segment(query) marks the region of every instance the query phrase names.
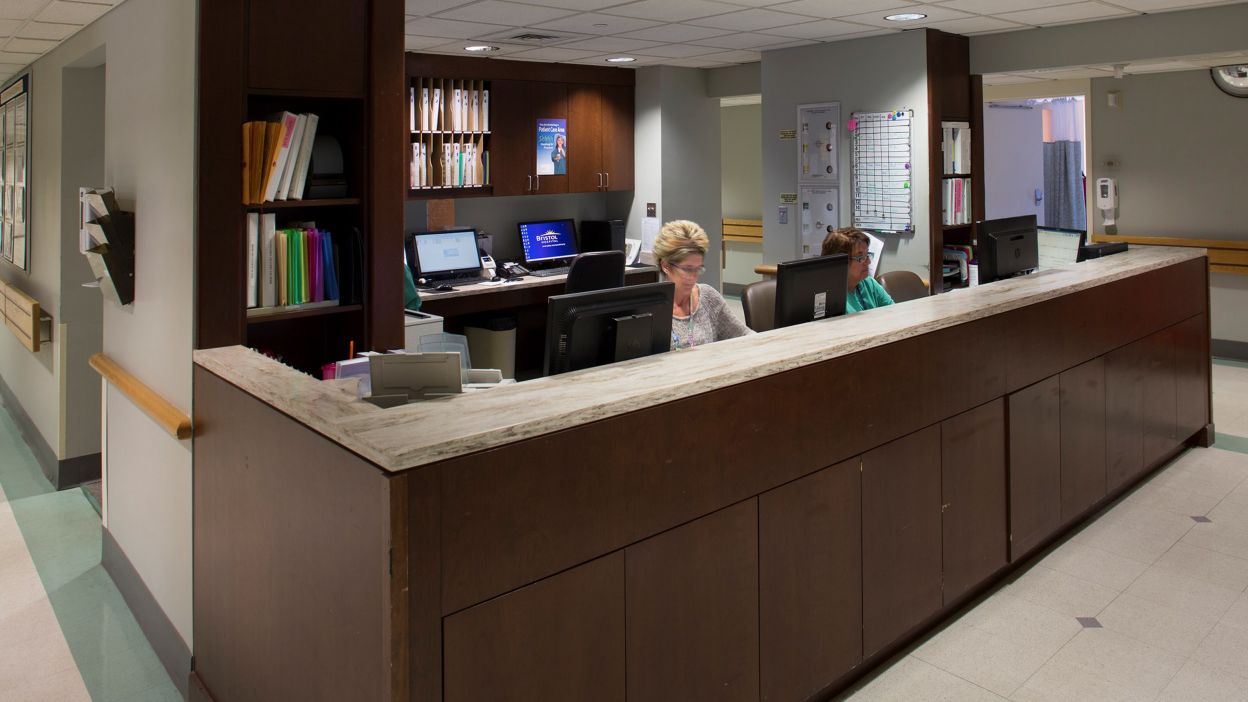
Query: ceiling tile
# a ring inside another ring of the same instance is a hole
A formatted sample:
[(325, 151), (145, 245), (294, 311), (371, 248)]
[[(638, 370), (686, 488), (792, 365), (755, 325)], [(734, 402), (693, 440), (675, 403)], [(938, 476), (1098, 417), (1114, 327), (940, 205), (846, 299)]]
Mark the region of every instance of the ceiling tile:
[(669, 61), (665, 61), (663, 65), (694, 68), (712, 68), (731, 65), (733, 64), (711, 61), (707, 61), (701, 58), (689, 58), (685, 59), (673, 59)]
[(419, 51), (425, 49), (432, 48), (446, 43), (446, 37), (426, 37), (422, 36), (406, 35), (404, 41), (406, 51)]
[(769, 7), (789, 0), (723, 0), (723, 1), (734, 5), (748, 7), (754, 7), (758, 8)]
[(810, 17), (764, 9), (749, 9), (690, 21), (689, 23), (698, 25), (738, 31), (753, 31), (774, 28), (809, 21)]
[(517, 59), (522, 60), (555, 61), (568, 61), (602, 55), (601, 51), (588, 51), (572, 49), (567, 49), (560, 47), (544, 47), (516, 53), (512, 56)]
[(81, 29), (81, 25), (69, 24), (34, 22), (29, 22), (18, 35), (22, 38), (61, 41), (65, 39)]
[(999, 18), (1011, 21), (1042, 26), (1076, 22), (1132, 14), (1131, 12), (1095, 2), (1082, 2), (1074, 4), (1029, 10), (1025, 11), (999, 14)]
[(14, 51), (10, 47), (5, 50), (0, 52), (0, 64), (13, 64), (23, 66), (23, 67), (33, 62), (42, 54), (38, 52), (27, 53)]
[(571, 16), (530, 26), (539, 28), (577, 32), (584, 34), (595, 34), (602, 35), (617, 34), (656, 26), (663, 23), (652, 20), (648, 20), (595, 13), (582, 13)]
[(610, 8), (604, 12), (617, 15), (670, 22), (679, 22), (690, 19), (706, 17), (734, 11), (740, 9), (735, 6), (709, 0), (641, 0), (641, 1)]
[[(110, 5), (94, 4), (56, 0), (34, 17), (37, 21), (65, 23), (85, 25), (90, 23), (112, 9)], [(5, 0), (6, 4), (10, 0)]]
[(26, 20), (31, 18), (48, 4), (49, 0), (3, 0), (0, 4), (0, 19), (11, 19)]
[(975, 34), (1016, 30), (1031, 28), (1028, 26), (988, 17), (970, 17), (966, 18), (933, 23), (929, 27), (950, 33), (968, 35)]
[[(594, 57), (569, 61), (566, 63), (600, 66), (609, 66), (624, 69), (632, 69), (646, 65), (652, 65), (661, 64), (666, 60), (658, 57), (645, 57), (626, 53), (624, 54), (606, 54)], [(607, 63), (605, 59), (609, 56), (624, 55), (636, 58), (634, 62), (622, 64), (615, 64)]]
[(812, 22), (767, 30), (766, 33), (780, 37), (800, 39), (824, 40), (834, 37), (849, 35), (871, 30), (868, 26), (835, 20), (818, 20)]
[[(941, 6), (931, 5), (916, 5), (908, 7), (896, 7), (842, 18), (845, 20), (884, 28), (902, 30), (928, 26), (934, 23), (938, 22), (971, 17), (969, 14)], [(910, 12), (926, 14), (925, 18), (919, 20), (898, 22), (884, 19), (886, 16), (900, 12)]]
[(907, 5), (906, 0), (797, 0), (795, 1), (769, 7), (769, 9), (831, 19), (884, 10), (894, 9)]
[(476, 0), (405, 0), (405, 14), (411, 16), (428, 16), (456, 7), (467, 4)]
[(6, 37), (15, 33), (25, 22), (25, 20), (13, 19), (0, 19), (0, 37)]
[(481, 36), (507, 30), (512, 28), (502, 25), (473, 23), (431, 18), (420, 18), (406, 21), (405, 34), (420, 36), (455, 38), (463, 39), (475, 36)]
[(1113, 4), (1136, 11), (1145, 12), (1161, 12), (1194, 8), (1194, 7), (1227, 4), (1224, 0), (1220, 2), (1214, 0), (1111, 0)]
[(624, 4), (627, 0), (524, 0), (528, 4), (561, 8), (578, 11), (597, 11), (607, 7)]
[(6, 51), (22, 53), (42, 54), (56, 47), (58, 43), (58, 41), (34, 39), (12, 38), (5, 46)]
[(1071, 0), (947, 0), (940, 5), (961, 11), (989, 15), (998, 15), (1005, 12), (1020, 11), (1064, 4), (1070, 4)]
[(463, 46), (470, 45), (468, 41), (460, 40), (429, 48), (427, 51), (438, 53), (443, 53), (462, 56), (470, 58), (496, 58), (512, 55), (521, 52), (532, 50), (534, 46), (519, 44), (510, 44), (493, 41), (489, 42), (491, 46), (497, 47), (496, 51), (485, 53), (466, 52)]
[(667, 24), (624, 34), (628, 37), (666, 42), (686, 42), (730, 33), (723, 30), (680, 24)]
[(550, 21), (571, 14), (569, 10), (534, 6), (496, 0), (486, 0), (471, 5), (449, 10), (438, 14), (436, 18), (460, 21), (511, 25), (517, 27), (530, 26), (537, 23)]
[(668, 58), (684, 58), (714, 53), (720, 49), (690, 44), (668, 44), (640, 50), (636, 52), (640, 55)]
[(790, 40), (777, 44), (769, 45), (759, 48), (759, 52), (779, 50), (816, 44), (820, 42), (812, 40)]
[(773, 35), (753, 33), (740, 33), (697, 40), (690, 43), (711, 47), (726, 49), (754, 49), (765, 46), (771, 46), (786, 41), (782, 38)]
[(696, 57), (697, 60), (706, 60), (727, 63), (742, 63), (755, 62), (761, 60), (761, 53), (753, 51), (731, 51), (717, 53)]
[(595, 37), (593, 38), (559, 45), (563, 48), (580, 49), (592, 51), (596, 50), (600, 53), (613, 52), (627, 53), (632, 51), (636, 51), (663, 45), (657, 42), (620, 37)]

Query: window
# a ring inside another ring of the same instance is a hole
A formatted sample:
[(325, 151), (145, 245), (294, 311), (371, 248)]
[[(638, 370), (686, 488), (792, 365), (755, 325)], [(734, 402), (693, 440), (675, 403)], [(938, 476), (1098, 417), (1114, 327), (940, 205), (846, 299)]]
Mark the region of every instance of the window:
[(20, 268), (26, 269), (28, 265), (28, 174), (30, 155), (29, 132), (29, 74), (20, 77), (0, 91), (0, 255)]

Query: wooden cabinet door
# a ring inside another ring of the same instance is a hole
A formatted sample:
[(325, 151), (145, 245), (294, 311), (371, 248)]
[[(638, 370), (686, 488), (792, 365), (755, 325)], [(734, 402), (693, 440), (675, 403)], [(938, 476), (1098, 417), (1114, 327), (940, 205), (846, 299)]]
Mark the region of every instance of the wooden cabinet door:
[(524, 702), (604, 700), (625, 701), (625, 632), (624, 553), (619, 551), (452, 615), (443, 620), (444, 701), (451, 702), (502, 699)]
[(1007, 564), (1005, 420), (1003, 400), (999, 399), (943, 421), (941, 425), (942, 532), (943, 536), (943, 604), (950, 604)]
[(1174, 329), (1176, 393), (1176, 439), (1181, 443), (1197, 432), (1203, 430), (1209, 422), (1210, 384), (1211, 362), (1209, 348), (1210, 343), (1207, 318), (1204, 313), (1176, 325)]
[(1059, 377), (1060, 394), (1061, 518), (1064, 523), (1080, 516), (1106, 495), (1105, 393), (1104, 358), (1099, 357), (1061, 373)]
[(569, 192), (593, 192), (601, 190), (604, 184), (602, 160), (603, 132), (602, 126), (603, 108), (599, 89), (596, 85), (573, 84), (568, 86), (568, 140), (569, 164), (568, 168)]
[(1114, 350), (1105, 355), (1106, 467), (1106, 485), (1108, 493), (1115, 491), (1139, 475), (1143, 469), (1143, 394), (1146, 357), (1146, 342), (1137, 341)]
[[(247, 86), (256, 90), (275, 89), (290, 94), (304, 93), (340, 97), (364, 97), (368, 92), (370, 17), (369, 3), (326, 0), (267, 0), (263, 2), (248, 2), (247, 44), (248, 54)], [(292, 50), (292, 38), (322, 38), (332, 34), (353, 40), (317, 40), (315, 50)]]
[(604, 174), (604, 189), (612, 191), (627, 191), (635, 188), (634, 117), (634, 86), (601, 86), (602, 119), (601, 123), (602, 141), (602, 167)]
[[(536, 142), (536, 124), (538, 120), (560, 118), (568, 120), (568, 92), (567, 85), (563, 83), (533, 81), (528, 84), (531, 117), (529, 128)], [(537, 157), (535, 147), (529, 154), (530, 163), (534, 164), (534, 185), (532, 194), (556, 194), (569, 192), (569, 175), (537, 175), (536, 165)], [(568, 154), (569, 164), (575, 163), (576, 156), (569, 147)], [(572, 126), (569, 121), (568, 128)]]
[(758, 501), (752, 498), (626, 548), (627, 698), (634, 702), (683, 702), (689, 700), (758, 700), (759, 689)]
[(759, 497), (760, 625), (761, 698), (764, 702), (808, 699), (852, 670), (862, 660), (861, 484), (860, 461), (857, 457), (765, 493)]
[(1169, 328), (1150, 335), (1145, 341), (1145, 363), (1143, 391), (1143, 463), (1146, 470), (1156, 467), (1163, 458), (1179, 444), (1176, 434), (1176, 403), (1177, 397), (1175, 377), (1174, 328)]
[(1053, 376), (1008, 395), (1009, 504), (1010, 561), (1020, 560), (1061, 526), (1061, 466), (1058, 376)]
[(494, 196), (524, 195), (532, 191), (532, 179), (535, 168), (536, 128), (529, 105), (529, 90), (532, 84), (527, 81), (505, 80), (493, 80), (491, 84), (490, 126), (491, 130), (489, 176)]
[(869, 657), (939, 610), (941, 606), (941, 530), (940, 425), (934, 425), (867, 452), (862, 459), (863, 640), (863, 656)]

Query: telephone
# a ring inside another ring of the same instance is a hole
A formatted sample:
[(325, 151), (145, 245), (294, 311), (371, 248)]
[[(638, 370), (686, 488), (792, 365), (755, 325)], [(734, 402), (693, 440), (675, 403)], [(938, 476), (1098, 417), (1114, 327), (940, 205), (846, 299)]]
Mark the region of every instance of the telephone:
[(515, 262), (507, 262), (502, 264), (503, 271), (510, 277), (517, 277), (530, 275), (530, 271), (520, 264)]

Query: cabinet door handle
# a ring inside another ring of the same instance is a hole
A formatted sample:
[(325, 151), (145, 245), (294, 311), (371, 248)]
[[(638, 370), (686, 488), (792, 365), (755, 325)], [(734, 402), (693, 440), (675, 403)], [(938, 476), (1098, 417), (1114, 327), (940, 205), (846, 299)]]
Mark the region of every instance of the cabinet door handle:
[(532, 175), (527, 175), (526, 178), (527, 181), (526, 190), (530, 192), (533, 190), (532, 183)]
[(540, 191), (540, 174), (538, 174), (533, 176), (535, 186), (533, 191)]
[(605, 180), (605, 189), (609, 189), (609, 172), (604, 172)]
[(598, 178), (598, 186), (597, 184), (598, 189), (602, 189), (603, 187), (603, 174), (600, 172), (596, 174)]

